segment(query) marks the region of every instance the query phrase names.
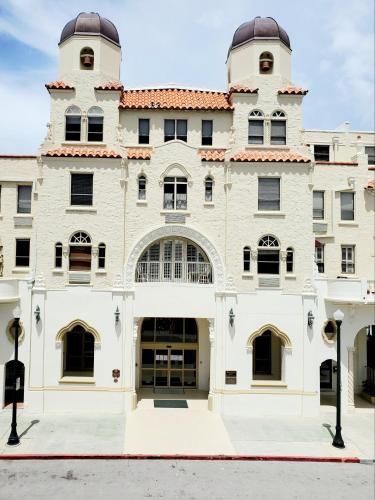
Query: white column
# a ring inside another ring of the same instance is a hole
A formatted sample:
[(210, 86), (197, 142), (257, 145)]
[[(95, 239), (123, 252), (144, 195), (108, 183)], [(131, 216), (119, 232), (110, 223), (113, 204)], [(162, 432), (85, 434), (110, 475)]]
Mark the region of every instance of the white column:
[(209, 386), (208, 405), (208, 409), (212, 411), (213, 409), (214, 401), (215, 379), (215, 364), (216, 366), (215, 357), (215, 335), (214, 322), (213, 318), (208, 320), (209, 326), (209, 331), (210, 353), (210, 382)]
[(348, 410), (349, 412), (353, 412), (355, 408), (354, 393), (354, 359), (355, 347), (348, 347), (348, 403)]

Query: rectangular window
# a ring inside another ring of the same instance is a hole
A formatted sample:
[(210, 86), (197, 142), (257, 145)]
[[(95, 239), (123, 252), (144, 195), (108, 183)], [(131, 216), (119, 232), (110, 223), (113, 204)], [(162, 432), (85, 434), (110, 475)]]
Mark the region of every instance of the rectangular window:
[(276, 145), (285, 145), (286, 143), (286, 121), (284, 120), (271, 120), (271, 144)]
[(84, 205), (91, 206), (93, 203), (93, 174), (85, 174), (71, 173), (71, 205)]
[(352, 192), (342, 192), (340, 193), (341, 215), (341, 220), (345, 220), (349, 221), (354, 220), (354, 193)]
[(66, 116), (65, 141), (80, 141), (81, 139), (81, 116)]
[(150, 124), (150, 120), (148, 119), (139, 119), (138, 124), (138, 132), (139, 130), (138, 143), (141, 144), (149, 144)]
[(276, 211), (280, 210), (280, 178), (258, 178), (258, 210), (262, 211), (266, 210), (272, 211)]
[(103, 140), (103, 116), (89, 116), (88, 119), (88, 134), (87, 138), (89, 142), (102, 142)]
[(324, 191), (313, 191), (313, 219), (324, 219)]
[(213, 120), (202, 120), (202, 145), (212, 145), (213, 141)]
[(355, 272), (355, 246), (353, 245), (342, 245), (341, 248), (341, 272), (347, 274), (354, 274)]
[(257, 270), (258, 274), (279, 274), (279, 250), (258, 249)]
[(166, 177), (164, 180), (164, 197), (163, 208), (169, 210), (187, 210), (187, 179), (183, 177)]
[(18, 185), (18, 190), (17, 213), (31, 213), (31, 204), (32, 186), (24, 186)]
[(365, 149), (365, 154), (368, 155), (368, 165), (375, 165), (375, 146), (366, 146)]
[(320, 273), (324, 273), (324, 245), (317, 241), (315, 243), (315, 262), (318, 268), (318, 272)]
[(330, 161), (330, 146), (328, 145), (314, 145), (314, 159), (317, 161)]
[(177, 120), (166, 119), (164, 122), (164, 140), (165, 142), (177, 139), (182, 141), (187, 142), (187, 120)]
[(55, 268), (61, 268), (62, 266), (62, 252), (63, 248), (61, 243), (57, 243), (55, 246)]
[(30, 239), (16, 239), (16, 259), (15, 263), (16, 267), (29, 267), (30, 253)]
[(263, 144), (264, 130), (263, 124), (264, 124), (263, 120), (251, 120), (253, 119), (249, 120), (248, 137), (248, 143), (251, 144)]
[(105, 267), (106, 249), (106, 248), (105, 244), (100, 244), (98, 247), (98, 268), (100, 269), (104, 269)]

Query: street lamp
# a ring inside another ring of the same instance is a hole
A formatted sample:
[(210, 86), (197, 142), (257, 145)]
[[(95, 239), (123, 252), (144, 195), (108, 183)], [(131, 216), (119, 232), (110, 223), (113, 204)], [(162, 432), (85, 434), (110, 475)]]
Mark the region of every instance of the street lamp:
[(14, 343), (15, 347), (14, 360), (13, 383), (13, 395), (12, 416), (11, 431), (8, 440), (7, 444), (11, 446), (18, 445), (20, 441), (17, 432), (17, 378), (18, 356), (18, 342), (20, 326), (19, 322), (20, 322), (21, 311), (19, 306), (15, 306), (17, 307), (13, 310), (13, 315), (14, 319), (13, 324), (11, 328), (14, 329)]
[(339, 309), (333, 314), (337, 327), (337, 361), (336, 400), (336, 432), (332, 444), (334, 447), (341, 448), (345, 448), (345, 445), (341, 435), (341, 346), (340, 339), (341, 325), (344, 317), (344, 313)]

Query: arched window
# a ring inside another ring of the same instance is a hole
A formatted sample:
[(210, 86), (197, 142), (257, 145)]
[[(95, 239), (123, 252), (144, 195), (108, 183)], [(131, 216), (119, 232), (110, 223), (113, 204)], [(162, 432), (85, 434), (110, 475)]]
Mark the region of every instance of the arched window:
[(243, 249), (243, 271), (246, 272), (250, 272), (251, 268), (251, 250), (249, 246), (245, 246)]
[(288, 247), (286, 251), (286, 272), (289, 273), (293, 273), (294, 271), (294, 250), (292, 247)]
[(75, 106), (71, 106), (66, 109), (65, 115), (65, 141), (81, 141), (81, 111), (79, 107)]
[(258, 274), (279, 274), (279, 248), (280, 246), (278, 241), (274, 236), (266, 235), (259, 240), (258, 247), (257, 268)]
[(138, 178), (138, 200), (146, 200), (146, 176), (144, 175), (140, 175)]
[(208, 202), (212, 202), (213, 200), (213, 179), (211, 176), (207, 176), (205, 180), (205, 201)]
[(282, 111), (276, 111), (272, 113), (271, 120), (271, 144), (278, 145), (286, 145), (286, 114)]
[(85, 330), (83, 326), (77, 325), (64, 335), (64, 353), (63, 376), (79, 376), (92, 377), (94, 374), (94, 336)]
[(262, 112), (258, 110), (254, 110), (249, 114), (248, 137), (248, 144), (263, 144), (264, 140), (264, 116)]
[(253, 380), (281, 380), (282, 346), (281, 338), (273, 334), (271, 330), (266, 330), (253, 341)]
[(84, 47), (80, 52), (80, 68), (83, 69), (88, 70), (92, 70), (94, 67), (94, 50), (88, 47)]
[(100, 243), (98, 246), (98, 267), (99, 269), (103, 269), (105, 268), (106, 252), (106, 246), (104, 243)]
[(187, 210), (187, 177), (164, 177), (164, 195), (163, 208), (170, 210)]
[(260, 55), (259, 60), (259, 70), (261, 74), (268, 74), (272, 73), (273, 67), (273, 55), (269, 52), (264, 52)]
[(59, 242), (55, 244), (55, 268), (61, 268), (62, 266), (62, 251), (63, 247), (61, 242)]
[(71, 238), (70, 242), (69, 265), (69, 270), (74, 271), (91, 271), (91, 238), (87, 233), (79, 231), (74, 234)]
[(88, 129), (87, 140), (91, 142), (103, 142), (103, 124), (104, 116), (103, 111), (100, 107), (94, 106), (88, 110)]

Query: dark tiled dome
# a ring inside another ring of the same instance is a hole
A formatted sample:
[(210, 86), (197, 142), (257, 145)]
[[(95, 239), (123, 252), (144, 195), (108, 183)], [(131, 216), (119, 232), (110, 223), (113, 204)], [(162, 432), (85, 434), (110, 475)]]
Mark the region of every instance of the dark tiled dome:
[(279, 39), (287, 47), (291, 50), (289, 37), (285, 30), (272, 18), (270, 17), (263, 18), (258, 16), (252, 20), (244, 23), (238, 27), (234, 34), (232, 43), (229, 50), (251, 40), (260, 38), (273, 39)]
[(109, 20), (101, 16), (97, 13), (89, 12), (91, 13), (83, 12), (77, 15), (78, 16), (67, 23), (63, 29), (61, 35), (59, 44), (63, 42), (74, 34), (79, 34), (100, 35), (119, 46), (120, 42), (118, 32), (114, 24)]

